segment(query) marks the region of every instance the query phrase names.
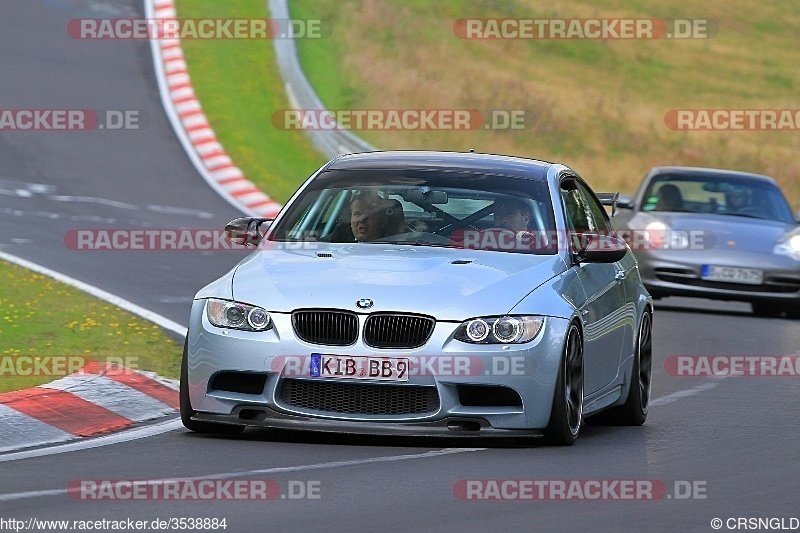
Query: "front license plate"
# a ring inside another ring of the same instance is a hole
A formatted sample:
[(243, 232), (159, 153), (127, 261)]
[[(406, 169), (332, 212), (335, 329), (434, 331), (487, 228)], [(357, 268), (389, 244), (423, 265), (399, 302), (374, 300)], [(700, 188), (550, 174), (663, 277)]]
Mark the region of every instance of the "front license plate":
[(314, 377), (329, 378), (340, 378), (408, 382), (409, 362), (407, 358), (370, 357), (362, 356), (346, 356), (319, 354), (311, 354), (310, 375)]
[(702, 269), (702, 279), (712, 281), (716, 281), (757, 285), (763, 284), (764, 271), (760, 269), (720, 266), (710, 265), (704, 265)]

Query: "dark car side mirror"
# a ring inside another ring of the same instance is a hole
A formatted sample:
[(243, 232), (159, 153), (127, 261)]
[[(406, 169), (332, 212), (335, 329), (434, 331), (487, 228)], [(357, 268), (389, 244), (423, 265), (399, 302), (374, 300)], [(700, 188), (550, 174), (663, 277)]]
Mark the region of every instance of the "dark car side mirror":
[(617, 237), (609, 235), (591, 234), (580, 234), (575, 236), (577, 241), (575, 255), (578, 262), (595, 263), (613, 263), (622, 260), (625, 256), (629, 249), (625, 241)]
[(226, 224), (225, 229), (227, 239), (234, 244), (244, 246), (257, 246), (260, 242), (263, 236), (264, 231), (268, 228), (273, 219), (265, 218), (242, 217), (233, 220)]

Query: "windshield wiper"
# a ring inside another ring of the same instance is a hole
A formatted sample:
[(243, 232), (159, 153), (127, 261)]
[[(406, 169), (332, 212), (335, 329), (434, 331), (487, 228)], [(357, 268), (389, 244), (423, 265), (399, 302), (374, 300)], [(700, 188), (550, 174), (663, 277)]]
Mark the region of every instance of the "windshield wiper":
[(772, 219), (750, 214), (740, 213), (716, 213), (719, 214), (729, 216), (733, 216), (751, 218), (763, 220), (772, 220)]

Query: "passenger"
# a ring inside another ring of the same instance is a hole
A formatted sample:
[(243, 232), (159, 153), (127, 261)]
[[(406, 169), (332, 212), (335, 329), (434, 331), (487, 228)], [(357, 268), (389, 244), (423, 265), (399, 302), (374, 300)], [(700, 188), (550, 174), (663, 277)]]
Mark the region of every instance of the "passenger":
[(528, 251), (536, 249), (541, 243), (547, 241), (538, 239), (529, 229), (532, 216), (530, 205), (525, 200), (514, 198), (497, 199), (491, 206), (494, 219), (494, 227), (482, 230), (466, 229), (458, 228), (452, 233), (450, 238), (453, 246), (472, 249), (522, 251)]
[(384, 230), (384, 237), (392, 235), (396, 235), (405, 233), (415, 230), (411, 227), (406, 222), (402, 205), (399, 200), (392, 199), (385, 200), (387, 207), (385, 211), (387, 221)]
[(521, 231), (528, 231), (531, 218), (531, 210), (529, 204), (523, 200), (515, 199), (500, 199), (495, 201), (493, 205), (494, 223), (496, 227), (506, 229), (517, 233)]

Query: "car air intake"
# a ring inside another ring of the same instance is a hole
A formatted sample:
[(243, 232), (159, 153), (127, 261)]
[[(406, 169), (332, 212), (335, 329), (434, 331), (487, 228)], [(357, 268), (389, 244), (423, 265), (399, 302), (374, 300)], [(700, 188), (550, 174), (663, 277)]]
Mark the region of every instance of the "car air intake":
[(463, 407), (495, 407), (522, 406), (522, 401), (520, 395), (514, 390), (508, 387), (500, 386), (464, 385), (458, 385), (457, 388), (459, 401)]
[(431, 336), (436, 321), (432, 317), (401, 314), (377, 313), (369, 316), (366, 321), (364, 331), (364, 342), (368, 345), (375, 348), (400, 348), (404, 349), (422, 347)]
[(308, 343), (324, 345), (345, 346), (354, 344), (358, 336), (358, 317), (353, 313), (342, 311), (297, 310), (292, 315), (292, 322), (294, 330), (298, 337)]
[(259, 395), (263, 393), (267, 377), (265, 374), (242, 372), (235, 372), (227, 371), (216, 374), (212, 379), (209, 386), (209, 390), (214, 390), (247, 394), (255, 394)]
[(439, 397), (435, 387), (427, 386), (349, 383), (342, 382), (293, 379), (282, 379), (279, 396), (283, 402), (289, 406), (302, 409), (332, 413), (372, 415), (403, 415), (436, 412), (439, 408)]

